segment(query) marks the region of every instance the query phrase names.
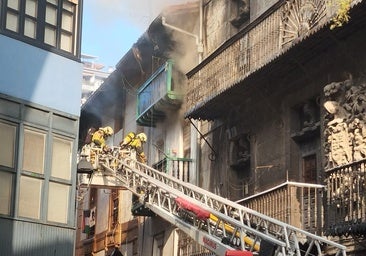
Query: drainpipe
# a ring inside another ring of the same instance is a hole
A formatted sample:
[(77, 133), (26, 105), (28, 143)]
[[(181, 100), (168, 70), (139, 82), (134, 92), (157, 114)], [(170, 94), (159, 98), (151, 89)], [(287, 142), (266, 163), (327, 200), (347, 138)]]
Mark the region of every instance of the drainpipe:
[[(200, 142), (199, 131), (201, 127), (200, 121), (196, 120), (191, 120), (192, 124), (191, 123), (190, 143), (191, 153), (190, 158), (193, 159), (191, 166), (191, 171), (190, 176), (191, 178), (190, 183), (195, 184), (193, 185), (198, 185), (199, 181), (199, 174), (200, 152)], [(193, 34), (180, 28), (174, 26), (167, 23), (165, 17), (162, 17), (162, 25), (179, 32), (195, 38), (197, 47), (198, 57), (198, 64), (201, 63), (203, 56), (203, 45), (202, 41), (203, 35), (203, 0), (200, 0), (199, 5), (199, 35)]]

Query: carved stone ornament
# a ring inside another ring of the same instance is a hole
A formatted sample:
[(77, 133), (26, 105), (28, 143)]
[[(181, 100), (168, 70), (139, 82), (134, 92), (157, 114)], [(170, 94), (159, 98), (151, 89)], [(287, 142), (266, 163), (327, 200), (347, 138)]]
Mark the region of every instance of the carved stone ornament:
[(364, 114), (366, 110), (366, 79), (353, 79), (351, 78), (342, 82), (334, 82), (325, 86), (324, 88), (325, 100), (324, 107), (328, 113), (324, 118), (325, 164), (325, 168), (327, 169), (343, 165), (366, 158), (366, 122)]
[(322, 18), (326, 16), (326, 6), (324, 0), (288, 0), (285, 5), (282, 15), (281, 38), (281, 44), (283, 48), (289, 45), (294, 41), (299, 38), (303, 36), (310, 30), (317, 25)]

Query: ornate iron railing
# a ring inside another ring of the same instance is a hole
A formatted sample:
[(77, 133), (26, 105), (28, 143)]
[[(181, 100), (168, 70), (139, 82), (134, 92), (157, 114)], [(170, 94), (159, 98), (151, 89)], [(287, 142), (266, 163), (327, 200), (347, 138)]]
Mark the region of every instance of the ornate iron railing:
[(366, 171), (366, 159), (339, 167), (326, 171), (327, 191), (326, 212), (325, 217), (327, 233), (333, 236), (344, 236), (353, 235), (364, 236), (366, 233)]

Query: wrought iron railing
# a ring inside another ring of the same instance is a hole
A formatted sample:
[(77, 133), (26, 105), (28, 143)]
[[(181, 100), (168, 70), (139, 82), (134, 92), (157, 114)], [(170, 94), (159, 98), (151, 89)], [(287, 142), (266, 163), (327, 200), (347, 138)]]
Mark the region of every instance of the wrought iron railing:
[(293, 182), (286, 182), (278, 186), (258, 194), (239, 201), (240, 204), (257, 211), (261, 213), (302, 229), (315, 234), (322, 234), (323, 221), (322, 220), (323, 212), (322, 201), (322, 197), (324, 186), (316, 184), (301, 183)]
[(325, 217), (327, 234), (334, 236), (339, 236), (358, 235), (362, 236), (366, 235), (366, 165), (366, 159), (339, 167), (326, 171), (327, 191), (326, 212)]

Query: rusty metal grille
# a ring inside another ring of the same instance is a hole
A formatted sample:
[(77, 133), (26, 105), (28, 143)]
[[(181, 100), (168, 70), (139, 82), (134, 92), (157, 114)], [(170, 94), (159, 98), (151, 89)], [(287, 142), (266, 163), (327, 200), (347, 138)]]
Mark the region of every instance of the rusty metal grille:
[(366, 174), (365, 170), (366, 166), (366, 159), (340, 167), (338, 167), (326, 172), (327, 188), (327, 203), (326, 225), (329, 235), (337, 236), (348, 235), (359, 235), (364, 236), (366, 232)]

